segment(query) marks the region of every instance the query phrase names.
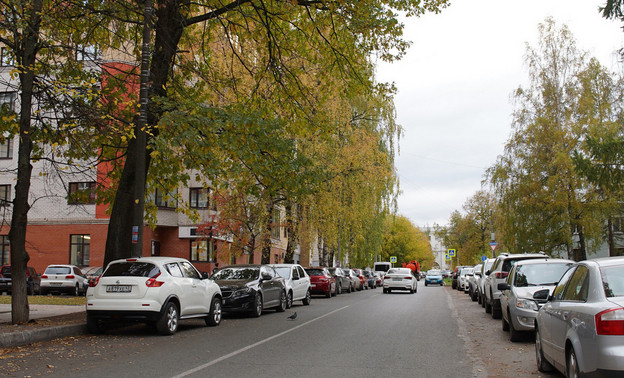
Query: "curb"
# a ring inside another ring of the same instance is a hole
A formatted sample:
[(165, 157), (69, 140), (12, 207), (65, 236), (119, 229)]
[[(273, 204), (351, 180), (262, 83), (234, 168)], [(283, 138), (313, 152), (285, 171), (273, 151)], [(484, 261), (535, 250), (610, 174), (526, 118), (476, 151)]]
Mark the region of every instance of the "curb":
[(43, 341), (49, 341), (58, 338), (83, 335), (87, 331), (86, 324), (77, 324), (73, 325), (69, 325), (46, 328), (8, 333), (0, 335), (0, 347), (6, 348), (20, 346)]

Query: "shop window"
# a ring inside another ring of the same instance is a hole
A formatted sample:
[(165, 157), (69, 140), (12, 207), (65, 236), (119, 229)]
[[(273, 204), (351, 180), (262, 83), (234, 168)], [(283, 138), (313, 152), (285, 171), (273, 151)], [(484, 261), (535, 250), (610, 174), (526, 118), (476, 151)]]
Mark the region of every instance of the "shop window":
[(89, 266), (90, 244), (90, 235), (70, 235), (70, 264), (81, 266)]

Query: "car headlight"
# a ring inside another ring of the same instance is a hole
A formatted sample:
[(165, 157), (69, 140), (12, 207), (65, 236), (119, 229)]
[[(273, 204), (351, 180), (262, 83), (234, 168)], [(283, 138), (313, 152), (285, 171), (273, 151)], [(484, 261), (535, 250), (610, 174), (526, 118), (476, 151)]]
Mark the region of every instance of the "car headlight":
[(517, 308), (527, 309), (535, 311), (539, 310), (537, 303), (533, 300), (529, 299), (518, 299), (516, 303)]
[(235, 297), (242, 296), (251, 292), (251, 288), (249, 287), (244, 287), (246, 288), (239, 289), (233, 292), (232, 296)]

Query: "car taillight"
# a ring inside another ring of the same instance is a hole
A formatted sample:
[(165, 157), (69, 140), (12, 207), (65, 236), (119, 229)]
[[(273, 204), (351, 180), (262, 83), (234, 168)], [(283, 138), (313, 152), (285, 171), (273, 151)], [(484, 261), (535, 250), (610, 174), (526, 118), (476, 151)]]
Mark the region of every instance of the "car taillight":
[(160, 272), (154, 276), (149, 278), (146, 282), (146, 286), (149, 287), (160, 287), (165, 283), (162, 281), (157, 281), (156, 278), (161, 274)]
[(619, 308), (615, 309), (609, 309), (601, 312), (595, 315), (596, 332), (600, 335), (624, 335), (624, 308)]
[(48, 276), (44, 274), (44, 275), (41, 276), (41, 278), (46, 279), (48, 278)]
[(405, 276), (406, 277), (402, 277), (404, 278), (402, 279), (409, 280), (413, 277), (409, 276)]
[(94, 287), (98, 285), (99, 281), (101, 276), (98, 276), (95, 280), (91, 280), (89, 281), (89, 285), (90, 287)]
[(69, 275), (65, 276), (65, 279), (73, 279), (76, 277), (73, 275)]
[(495, 276), (496, 279), (503, 279), (507, 277), (508, 276), (508, 272), (496, 272), (494, 276)]

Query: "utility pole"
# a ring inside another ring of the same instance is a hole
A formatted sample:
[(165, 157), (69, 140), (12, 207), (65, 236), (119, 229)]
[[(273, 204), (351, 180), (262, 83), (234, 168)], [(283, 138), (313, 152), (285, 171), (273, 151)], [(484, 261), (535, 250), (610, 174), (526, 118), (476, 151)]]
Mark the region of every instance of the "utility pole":
[(135, 129), (135, 135), (137, 146), (135, 187), (134, 192), (135, 196), (133, 214), (132, 241), (132, 256), (137, 257), (142, 256), (143, 252), (144, 204), (145, 202), (146, 170), (147, 133), (146, 129), (148, 125), (147, 115), (148, 109), (150, 84), (149, 86), (150, 75), (152, 19), (154, 11), (153, 6), (153, 0), (145, 0), (143, 33), (142, 40), (141, 67), (140, 78), (139, 115)]
[(495, 234), (493, 224), (493, 213), (492, 209), (489, 210), (490, 218), (491, 240), (489, 244), (492, 250), (492, 258), (496, 257), (495, 251), (497, 244), (495, 240)]

